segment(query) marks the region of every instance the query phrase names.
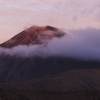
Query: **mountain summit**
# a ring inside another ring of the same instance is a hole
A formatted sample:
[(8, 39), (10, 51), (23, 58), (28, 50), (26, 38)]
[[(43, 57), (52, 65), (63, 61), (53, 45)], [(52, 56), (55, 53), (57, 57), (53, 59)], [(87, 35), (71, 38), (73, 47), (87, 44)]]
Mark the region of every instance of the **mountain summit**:
[(59, 29), (56, 28), (51, 26), (39, 27), (41, 26), (33, 26), (25, 30), (13, 37), (9, 40), (5, 42), (0, 45), (1, 47), (10, 48), (20, 45), (24, 45), (37, 44), (41, 44), (47, 42), (49, 40), (50, 40), (55, 37), (60, 37), (64, 36), (65, 33)]

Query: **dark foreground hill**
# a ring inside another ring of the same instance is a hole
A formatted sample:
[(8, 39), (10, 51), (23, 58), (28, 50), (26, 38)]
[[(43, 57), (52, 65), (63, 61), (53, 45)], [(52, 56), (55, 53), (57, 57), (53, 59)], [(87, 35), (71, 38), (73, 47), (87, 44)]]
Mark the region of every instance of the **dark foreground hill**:
[(48, 100), (73, 100), (99, 100), (100, 96), (100, 62), (96, 61), (88, 61), (78, 60), (62, 57), (55, 57), (43, 58), (39, 57), (27, 58), (14, 57), (8, 56), (2, 56), (0, 59), (0, 90), (1, 88), (0, 93), (2, 100)]
[(74, 91), (64, 92), (60, 92), (56, 91), (58, 92), (50, 91), (38, 91), (26, 90), (12, 89), (8, 90), (10, 89), (4, 89), (2, 90), (1, 88), (0, 93), (1, 100), (100, 100), (100, 91), (98, 90), (94, 90), (78, 91)]

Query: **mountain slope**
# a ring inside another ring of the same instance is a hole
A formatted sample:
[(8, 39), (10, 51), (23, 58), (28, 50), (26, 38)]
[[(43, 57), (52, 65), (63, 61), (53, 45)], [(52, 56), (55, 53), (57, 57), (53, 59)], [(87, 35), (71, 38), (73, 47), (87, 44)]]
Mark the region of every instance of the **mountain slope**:
[(15, 47), (13, 46), (23, 45), (38, 44), (46, 43), (46, 42), (54, 37), (62, 37), (65, 33), (62, 31), (54, 27), (50, 26), (41, 27), (39, 26), (33, 26), (23, 31), (15, 36), (9, 40), (5, 42), (0, 45), (1, 47), (10, 48)]
[(0, 96), (5, 100), (11, 100), (13, 97), (13, 100), (47, 100), (100, 100), (100, 70), (98, 69), (77, 69), (75, 70), (71, 70), (60, 74), (54, 75), (47, 77), (37, 79), (26, 81), (19, 83), (18, 83), (0, 84)]
[(53, 75), (60, 74), (64, 72), (66, 72), (70, 70), (81, 69), (99, 69), (100, 67), (100, 62), (92, 61), (85, 61), (77, 60), (61, 57), (51, 57), (45, 58), (39, 57), (23, 58), (18, 57), (14, 56), (13, 57), (7, 56), (1, 56), (0, 59), (0, 83), (14, 82), (18, 82), (34, 79), (40, 78)]

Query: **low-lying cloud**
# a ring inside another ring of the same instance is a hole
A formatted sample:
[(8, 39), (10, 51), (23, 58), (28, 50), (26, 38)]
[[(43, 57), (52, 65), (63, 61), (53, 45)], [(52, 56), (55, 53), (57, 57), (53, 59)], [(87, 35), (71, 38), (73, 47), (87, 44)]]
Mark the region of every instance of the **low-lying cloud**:
[(31, 45), (27, 46), (25, 45), (21, 46), (23, 45), (17, 46), (15, 47), (10, 49), (0, 48), (0, 54), (3, 54), (12, 56), (25, 57), (23, 58), (28, 57), (40, 56), (42, 57), (57, 56), (61, 56), (74, 58), (89, 59), (95, 59), (100, 60), (100, 30), (98, 29), (90, 28), (85, 29), (79, 30), (69, 31), (68, 35), (63, 36), (65, 37), (59, 38), (55, 38), (48, 42), (48, 44), (38, 45)]

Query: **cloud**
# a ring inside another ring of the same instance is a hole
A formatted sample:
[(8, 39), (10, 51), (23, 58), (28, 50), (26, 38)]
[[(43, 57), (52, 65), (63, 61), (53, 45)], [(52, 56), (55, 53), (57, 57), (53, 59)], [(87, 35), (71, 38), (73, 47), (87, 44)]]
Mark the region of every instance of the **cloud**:
[[(77, 58), (92, 59), (100, 59), (100, 38), (99, 40), (100, 34), (100, 30), (98, 29), (88, 28), (84, 30), (81, 30), (71, 31), (72, 34), (69, 34), (69, 36), (63, 37), (60, 41), (60, 39), (55, 40), (57, 39), (55, 39), (51, 41), (47, 48), (49, 49), (47, 50), (52, 56), (53, 55), (59, 55), (63, 56), (61, 55), (68, 57)], [(53, 51), (51, 52), (48, 51)]]
[(100, 30), (98, 29), (90, 28), (86, 28), (88, 29), (76, 30), (70, 30), (68, 35), (63, 36), (65, 37), (59, 38), (55, 38), (48, 42), (48, 44), (44, 45), (46, 44), (40, 45), (33, 45), (27, 46), (23, 45), (22, 47), (21, 45), (10, 49), (0, 48), (0, 54), (3, 54), (12, 56), (25, 57), (23, 58), (28, 57), (32, 57), (39, 56), (43, 57), (56, 56), (69, 57), (74, 58), (85, 59), (89, 59), (89, 60), (91, 59), (100, 60)]

